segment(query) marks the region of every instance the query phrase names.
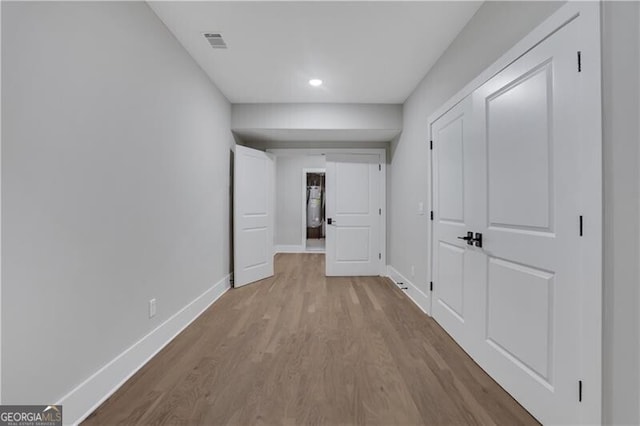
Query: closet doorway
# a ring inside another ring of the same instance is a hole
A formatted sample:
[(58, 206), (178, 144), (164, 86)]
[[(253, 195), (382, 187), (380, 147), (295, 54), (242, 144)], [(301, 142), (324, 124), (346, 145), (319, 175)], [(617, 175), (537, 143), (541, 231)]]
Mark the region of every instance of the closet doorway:
[(326, 232), (325, 209), (326, 190), (325, 179), (325, 169), (317, 168), (305, 168), (303, 171), (303, 193), (302, 224), (303, 246), (306, 251), (310, 251), (325, 252), (325, 238)]

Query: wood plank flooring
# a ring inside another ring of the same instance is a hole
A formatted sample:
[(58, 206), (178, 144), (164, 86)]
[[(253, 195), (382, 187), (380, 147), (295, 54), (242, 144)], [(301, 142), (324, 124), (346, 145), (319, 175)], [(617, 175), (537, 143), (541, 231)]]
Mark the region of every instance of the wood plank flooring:
[(121, 424), (259, 425), (263, 424), (300, 425), (304, 424), (429, 425), (521, 425), (538, 424), (533, 418), (469, 358), (437, 324), (423, 313), (389, 279), (377, 277), (328, 278), (324, 276), (324, 256), (320, 254), (281, 254), (276, 256), (276, 273), (274, 277), (226, 293), (89, 417), (83, 425)]

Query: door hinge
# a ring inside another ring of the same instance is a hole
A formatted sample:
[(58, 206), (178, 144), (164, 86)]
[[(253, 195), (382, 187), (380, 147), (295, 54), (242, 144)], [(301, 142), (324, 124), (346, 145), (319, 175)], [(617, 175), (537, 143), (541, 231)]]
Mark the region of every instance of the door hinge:
[(579, 217), (579, 236), (583, 237), (583, 217), (581, 214)]
[(381, 253), (379, 253), (379, 258), (381, 261)]
[(430, 144), (430, 150), (433, 150), (433, 142), (431, 139)]
[(379, 208), (379, 215), (381, 215), (381, 208)]
[(431, 280), (430, 285), (430, 290), (432, 293), (433, 289), (433, 283)]
[(583, 383), (582, 380), (579, 380), (578, 383), (578, 398), (579, 402), (582, 402), (583, 387)]
[(581, 56), (581, 51), (577, 51), (577, 58), (578, 72), (580, 72), (582, 71)]
[(379, 171), (381, 171), (381, 164), (379, 164)]
[(433, 221), (434, 219), (434, 212), (432, 211), (430, 211), (430, 220)]

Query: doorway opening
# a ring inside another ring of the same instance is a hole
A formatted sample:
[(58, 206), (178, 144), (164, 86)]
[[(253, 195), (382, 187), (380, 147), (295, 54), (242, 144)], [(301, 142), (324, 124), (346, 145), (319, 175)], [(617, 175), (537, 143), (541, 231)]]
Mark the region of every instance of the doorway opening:
[(303, 210), (304, 218), (303, 225), (304, 229), (303, 233), (305, 241), (305, 251), (325, 252), (325, 234), (326, 230), (325, 223), (325, 202), (326, 196), (325, 175), (325, 171), (320, 169), (314, 170), (305, 170), (304, 185), (305, 193), (303, 198), (305, 203)]

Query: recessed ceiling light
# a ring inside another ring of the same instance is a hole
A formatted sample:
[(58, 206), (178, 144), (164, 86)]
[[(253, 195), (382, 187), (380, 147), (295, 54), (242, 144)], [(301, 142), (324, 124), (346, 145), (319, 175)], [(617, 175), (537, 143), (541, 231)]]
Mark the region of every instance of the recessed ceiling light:
[(312, 79), (308, 81), (311, 86), (317, 87), (323, 84), (322, 80), (318, 79)]

